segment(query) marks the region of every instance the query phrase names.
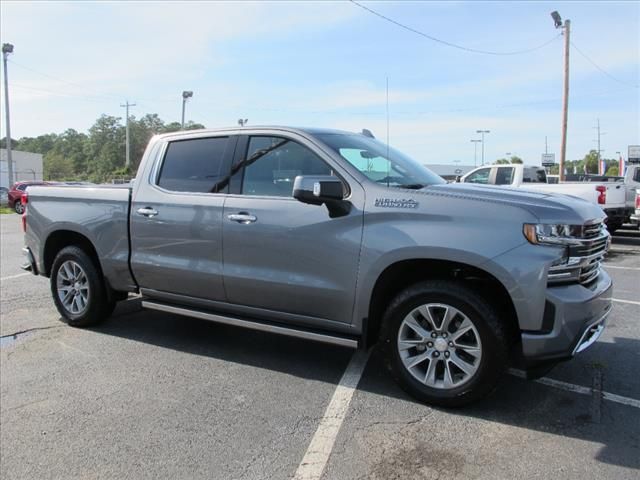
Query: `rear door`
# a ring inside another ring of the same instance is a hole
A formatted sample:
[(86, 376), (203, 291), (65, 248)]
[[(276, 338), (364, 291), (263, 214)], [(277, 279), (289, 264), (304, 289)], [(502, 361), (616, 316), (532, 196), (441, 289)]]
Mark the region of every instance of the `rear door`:
[(233, 169), (237, 173), (233, 180), (237, 193), (228, 195), (225, 205), (223, 219), (224, 267), (224, 282), (229, 303), (260, 308), (264, 315), (274, 311), (292, 314), (299, 322), (312, 317), (350, 324), (354, 299), (363, 225), (363, 189), (355, 180), (349, 185), (343, 177), (345, 193), (352, 203), (351, 213), (342, 217), (331, 219), (326, 207), (300, 203), (292, 197), (293, 180), (299, 175), (337, 175), (331, 160), (303, 139), (277, 135), (253, 135), (240, 140), (238, 148), (242, 148), (240, 159)]
[(140, 178), (141, 185), (136, 185), (131, 211), (131, 268), (144, 294), (164, 296), (168, 293), (210, 300), (224, 301), (225, 297), (222, 279), (222, 217), (224, 200), (227, 192), (230, 166), (237, 138), (233, 136), (205, 136), (198, 134), (188, 138), (166, 142), (159, 152), (160, 160), (149, 175), (149, 181)]

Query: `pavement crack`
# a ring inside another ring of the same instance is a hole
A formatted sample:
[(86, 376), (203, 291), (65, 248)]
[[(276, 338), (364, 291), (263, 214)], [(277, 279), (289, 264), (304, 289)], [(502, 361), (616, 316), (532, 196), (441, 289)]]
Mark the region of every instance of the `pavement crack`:
[(35, 327), (23, 330), (18, 331), (10, 334), (0, 336), (0, 339), (12, 337), (16, 338), (20, 335), (30, 333), (34, 331), (45, 330), (64, 327), (63, 326), (65, 325), (50, 325), (52, 326), (40, 327)]

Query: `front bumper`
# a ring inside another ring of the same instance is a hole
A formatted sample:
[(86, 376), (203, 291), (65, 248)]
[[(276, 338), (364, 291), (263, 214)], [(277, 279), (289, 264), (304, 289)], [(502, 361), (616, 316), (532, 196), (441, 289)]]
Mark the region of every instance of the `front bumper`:
[(561, 360), (569, 358), (591, 346), (601, 334), (605, 327), (607, 318), (611, 311), (612, 305), (612, 281), (605, 271), (601, 270), (596, 282), (588, 288), (579, 284), (551, 287), (547, 289), (546, 299), (550, 309), (553, 313), (549, 332), (521, 332), (523, 358), (528, 363), (534, 363), (552, 360)]

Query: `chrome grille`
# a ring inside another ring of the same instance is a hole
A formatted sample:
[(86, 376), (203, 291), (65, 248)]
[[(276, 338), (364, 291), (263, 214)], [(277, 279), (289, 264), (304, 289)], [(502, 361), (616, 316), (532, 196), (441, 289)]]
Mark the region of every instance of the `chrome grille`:
[(601, 233), (603, 226), (602, 222), (597, 222), (585, 225), (584, 224), (582, 238), (587, 239), (598, 237)]
[(584, 225), (581, 238), (573, 238), (568, 247), (568, 262), (550, 268), (548, 276), (548, 284), (553, 285), (572, 283), (579, 283), (587, 287), (591, 286), (597, 279), (601, 270), (601, 264), (608, 249), (610, 237), (602, 222)]

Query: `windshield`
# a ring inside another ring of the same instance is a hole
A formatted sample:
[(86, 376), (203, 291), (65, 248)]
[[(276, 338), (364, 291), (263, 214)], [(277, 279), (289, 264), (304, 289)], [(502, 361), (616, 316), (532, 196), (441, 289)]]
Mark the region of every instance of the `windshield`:
[(377, 140), (358, 134), (321, 134), (317, 136), (326, 144), (371, 180), (375, 182), (393, 187), (409, 188), (418, 189), (430, 185), (446, 183), (443, 179), (416, 161), (396, 150), (383, 144)]

